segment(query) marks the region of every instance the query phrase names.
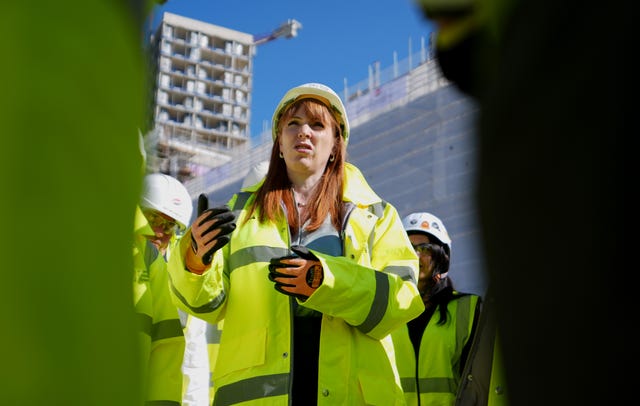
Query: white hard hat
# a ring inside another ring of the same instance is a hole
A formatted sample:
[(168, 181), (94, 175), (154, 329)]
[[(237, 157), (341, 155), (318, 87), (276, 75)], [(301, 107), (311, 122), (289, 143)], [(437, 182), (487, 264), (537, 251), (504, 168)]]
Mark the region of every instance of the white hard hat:
[(449, 252), (451, 251), (451, 240), (445, 227), (443, 222), (433, 214), (425, 212), (411, 213), (403, 219), (402, 222), (406, 232), (409, 234), (414, 233), (424, 233), (435, 237), (447, 247)]
[(278, 121), (287, 106), (297, 100), (307, 98), (317, 99), (330, 108), (340, 125), (345, 144), (347, 144), (350, 132), (349, 124), (345, 108), (340, 98), (332, 89), (325, 85), (318, 83), (307, 83), (291, 89), (286, 93), (279, 103), (274, 113), (272, 120), (272, 135), (274, 142), (277, 136)]
[(191, 218), (193, 207), (191, 198), (185, 186), (178, 180), (168, 175), (157, 173), (145, 175), (142, 196), (140, 206), (144, 208), (148, 208), (156, 210), (176, 220), (181, 229), (185, 229)]
[(251, 186), (255, 184), (259, 181), (266, 176), (268, 169), (269, 165), (269, 161), (262, 161), (251, 168), (243, 180), (242, 186), (240, 187), (245, 188)]

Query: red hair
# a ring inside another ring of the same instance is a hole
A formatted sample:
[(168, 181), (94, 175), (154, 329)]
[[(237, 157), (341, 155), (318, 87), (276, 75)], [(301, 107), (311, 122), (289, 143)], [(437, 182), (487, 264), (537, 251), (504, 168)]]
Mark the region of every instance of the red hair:
[(298, 109), (303, 109), (310, 118), (330, 125), (334, 130), (335, 144), (334, 157), (333, 161), (329, 160), (316, 188), (308, 201), (308, 208), (310, 215), (310, 221), (306, 231), (313, 231), (319, 228), (328, 214), (330, 214), (333, 226), (339, 231), (342, 225), (342, 206), (344, 165), (346, 158), (346, 148), (338, 122), (326, 105), (315, 99), (306, 98), (297, 100), (286, 107), (278, 122), (277, 135), (272, 148), (269, 167), (264, 182), (257, 192), (256, 198), (249, 210), (248, 220), (257, 208), (260, 222), (273, 221), (282, 216), (281, 201), (285, 205), (288, 216), (287, 220), (290, 227), (299, 228), (294, 201), (291, 182), (287, 176), (286, 163), (280, 156), (279, 139), (284, 125)]

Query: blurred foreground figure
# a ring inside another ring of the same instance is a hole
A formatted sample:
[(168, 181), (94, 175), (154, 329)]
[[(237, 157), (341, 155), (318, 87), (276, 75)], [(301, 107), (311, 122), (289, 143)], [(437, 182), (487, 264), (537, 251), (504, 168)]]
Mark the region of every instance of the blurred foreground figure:
[[(142, 176), (137, 134), (143, 121), (145, 71), (141, 46), (141, 21), (134, 16), (132, 1), (61, 1), (39, 2), (36, 8), (28, 2), (5, 2), (0, 13), (1, 39), (4, 63), (0, 64), (3, 94), (0, 104), (3, 143), (0, 149), (0, 174), (3, 191), (0, 207), (4, 215), (4, 239), (1, 245), (3, 293), (0, 302), (5, 314), (0, 356), (5, 366), (0, 385), (1, 403), (8, 405), (140, 405), (139, 367), (136, 345), (136, 321), (132, 307), (131, 277), (133, 264), (131, 250), (135, 208), (140, 195)], [(136, 13), (141, 14), (146, 9), (141, 5)]]
[(490, 291), (495, 292), (510, 398), (514, 405), (567, 404), (613, 404), (621, 386), (622, 335), (621, 304), (608, 278), (620, 270), (622, 225), (623, 191), (616, 186), (622, 181), (625, 145), (623, 124), (632, 111), (628, 95), (630, 84), (630, 49), (624, 48), (632, 39), (630, 6), (621, 2), (576, 2), (560, 0), (464, 0), (456, 1), (418, 0), (424, 14), (437, 24), (436, 55), (445, 76), (480, 102), (478, 198), (486, 263), (490, 278)]

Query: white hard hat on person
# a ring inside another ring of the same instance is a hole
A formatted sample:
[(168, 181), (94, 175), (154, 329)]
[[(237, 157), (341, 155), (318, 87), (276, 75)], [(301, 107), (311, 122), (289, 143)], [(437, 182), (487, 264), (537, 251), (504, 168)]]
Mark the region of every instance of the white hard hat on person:
[(417, 233), (423, 233), (434, 237), (447, 247), (450, 256), (452, 242), (446, 229), (443, 222), (436, 216), (427, 212), (418, 212), (407, 215), (402, 221), (405, 230), (408, 234)]
[(274, 142), (277, 137), (278, 125), (279, 119), (287, 106), (297, 100), (310, 98), (321, 101), (325, 105), (330, 108), (340, 125), (345, 145), (347, 144), (350, 133), (350, 129), (345, 107), (340, 98), (333, 90), (324, 84), (316, 83), (306, 83), (289, 90), (280, 101), (274, 113), (272, 120), (272, 135)]
[(177, 179), (165, 174), (157, 173), (145, 175), (143, 189), (140, 207), (156, 210), (174, 219), (182, 230), (186, 228), (190, 221), (193, 208), (192, 200), (185, 186)]

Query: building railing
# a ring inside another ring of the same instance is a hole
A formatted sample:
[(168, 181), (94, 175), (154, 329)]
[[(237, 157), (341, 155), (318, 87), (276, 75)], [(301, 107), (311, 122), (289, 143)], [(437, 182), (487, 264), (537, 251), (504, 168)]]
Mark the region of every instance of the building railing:
[[(422, 36), (419, 51), (415, 52), (411, 51), (406, 59), (398, 61), (394, 51), (394, 61), (391, 67), (380, 70), (380, 62), (375, 62), (369, 66), (369, 74), (367, 78), (353, 85), (348, 86), (346, 77), (344, 80), (344, 89), (342, 95), (343, 102), (347, 103), (355, 97), (369, 91), (381, 86), (409, 73), (411, 71), (429, 60), (433, 59), (433, 54), (431, 44)], [(411, 41), (408, 46), (411, 48)]]
[[(351, 127), (354, 128), (380, 114), (410, 102), (422, 96), (449, 84), (447, 80), (443, 77), (433, 56), (427, 49), (423, 40), (419, 51), (385, 69), (379, 69), (379, 65), (371, 67), (369, 78), (350, 86), (346, 86), (346, 78), (342, 97), (348, 113)], [(243, 178), (251, 167), (264, 160), (269, 159), (272, 142), (272, 136), (270, 127), (252, 139), (254, 143), (248, 151), (235, 155), (229, 162), (185, 183), (192, 197), (197, 196), (201, 193), (211, 193)]]

